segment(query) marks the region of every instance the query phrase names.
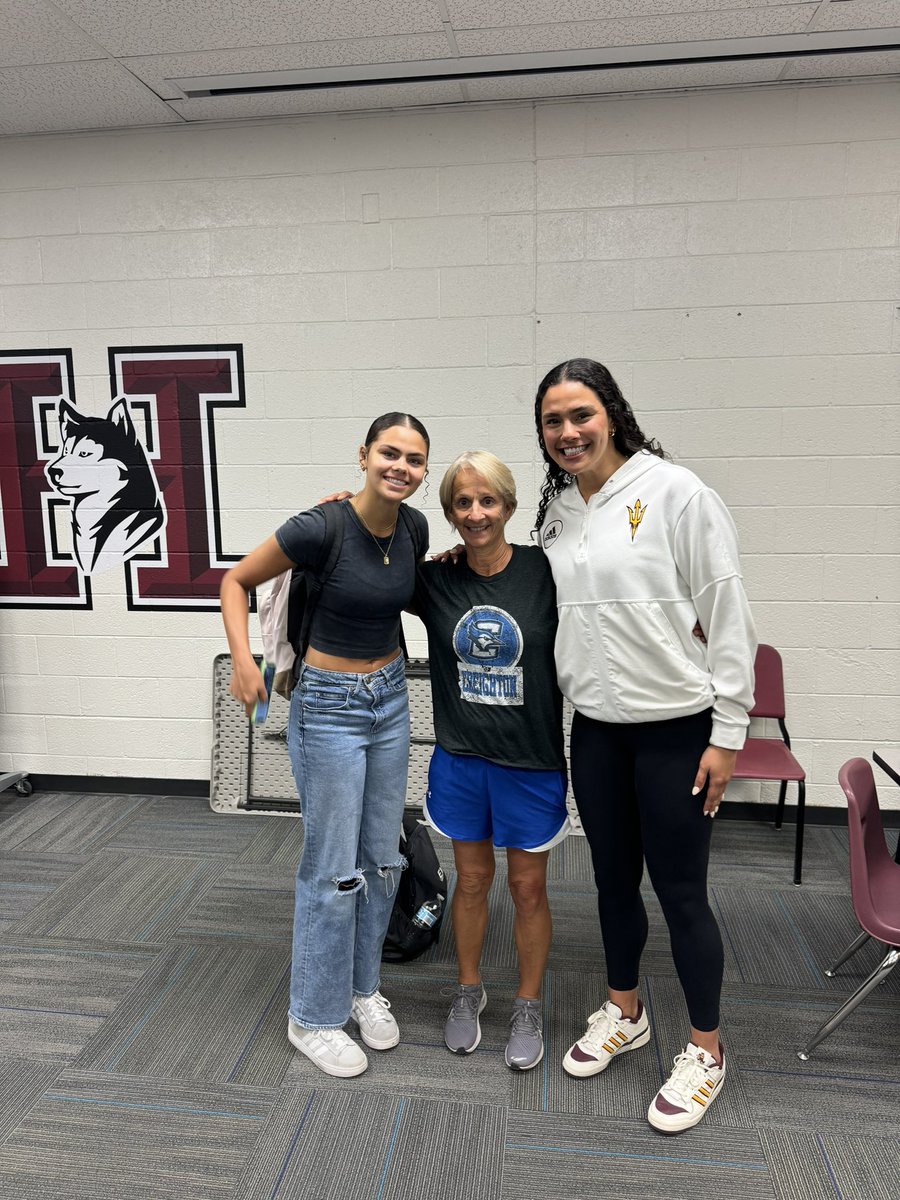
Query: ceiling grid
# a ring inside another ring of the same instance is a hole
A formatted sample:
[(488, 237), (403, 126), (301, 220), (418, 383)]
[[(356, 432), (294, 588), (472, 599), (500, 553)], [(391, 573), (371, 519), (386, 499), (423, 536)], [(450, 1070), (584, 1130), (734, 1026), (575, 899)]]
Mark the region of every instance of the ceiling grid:
[(349, 112), (581, 96), (759, 86), (795, 81), (823, 83), (900, 75), (900, 0), (569, 0), (379, 0), (309, 0), (290, 6), (271, 0), (141, 0), (0, 0), (0, 136), (250, 119), (308, 113)]

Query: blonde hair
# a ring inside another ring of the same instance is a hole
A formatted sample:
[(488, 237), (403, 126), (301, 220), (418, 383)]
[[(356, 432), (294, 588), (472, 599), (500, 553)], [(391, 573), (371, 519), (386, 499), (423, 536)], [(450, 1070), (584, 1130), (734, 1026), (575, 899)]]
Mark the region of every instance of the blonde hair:
[(461, 470), (470, 469), (485, 481), (490, 489), (500, 500), (511, 516), (517, 506), (516, 485), (510, 469), (494, 454), (481, 450), (464, 451), (450, 464), (441, 481), (439, 492), (440, 501), (445, 515), (450, 523), (454, 524), (451, 516), (453, 497), (453, 487), (456, 477)]

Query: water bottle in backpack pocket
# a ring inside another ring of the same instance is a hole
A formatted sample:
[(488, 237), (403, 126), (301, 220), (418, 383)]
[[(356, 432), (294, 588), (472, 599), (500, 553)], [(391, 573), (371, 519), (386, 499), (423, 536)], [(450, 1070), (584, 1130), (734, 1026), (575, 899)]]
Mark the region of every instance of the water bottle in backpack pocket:
[(427, 827), (421, 823), (415, 811), (407, 810), (404, 814), (399, 851), (406, 856), (409, 865), (401, 875), (382, 952), (382, 961), (393, 962), (409, 961), (424, 953), (438, 940), (444, 914), (447, 892), (447, 879), (438, 861)]

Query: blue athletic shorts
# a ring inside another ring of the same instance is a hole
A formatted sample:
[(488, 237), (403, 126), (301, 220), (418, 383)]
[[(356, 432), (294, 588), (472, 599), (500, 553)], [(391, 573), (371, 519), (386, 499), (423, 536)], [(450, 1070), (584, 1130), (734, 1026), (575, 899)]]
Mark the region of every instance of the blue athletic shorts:
[(479, 841), (492, 839), (496, 846), (542, 851), (563, 840), (569, 831), (570, 825), (566, 803), (567, 779), (565, 771), (518, 769), (493, 763), (481, 757), (452, 754), (435, 745), (429, 767), (429, 782), (424, 807), (424, 815), (430, 825), (443, 835), (458, 841)]

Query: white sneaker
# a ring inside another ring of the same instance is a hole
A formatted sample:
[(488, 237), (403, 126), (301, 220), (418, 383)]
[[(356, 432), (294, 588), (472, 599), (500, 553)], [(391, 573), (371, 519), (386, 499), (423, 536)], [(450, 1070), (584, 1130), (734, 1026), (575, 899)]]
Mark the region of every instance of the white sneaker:
[(590, 1015), (586, 1032), (569, 1050), (563, 1060), (564, 1071), (575, 1077), (587, 1077), (602, 1072), (617, 1054), (638, 1048), (646, 1044), (650, 1038), (649, 1022), (644, 1005), (640, 1005), (638, 1016), (633, 1019), (624, 1017), (620, 1008), (608, 999), (596, 1013)]
[(373, 995), (365, 997), (357, 995), (353, 996), (351, 1014), (358, 1024), (361, 1038), (368, 1047), (378, 1050), (390, 1049), (399, 1043), (400, 1035), (397, 1023), (390, 1011), (390, 1002), (377, 990)]
[(339, 1077), (351, 1077), (359, 1075), (367, 1069), (368, 1061), (364, 1051), (341, 1029), (309, 1029), (301, 1026), (289, 1017), (288, 1038), (292, 1045), (306, 1056), (324, 1073)]
[(709, 1052), (689, 1043), (686, 1049), (674, 1059), (674, 1069), (653, 1100), (648, 1111), (648, 1121), (653, 1127), (666, 1134), (675, 1134), (692, 1127), (700, 1121), (722, 1087), (726, 1073), (724, 1048), (721, 1052), (721, 1061), (717, 1063)]

